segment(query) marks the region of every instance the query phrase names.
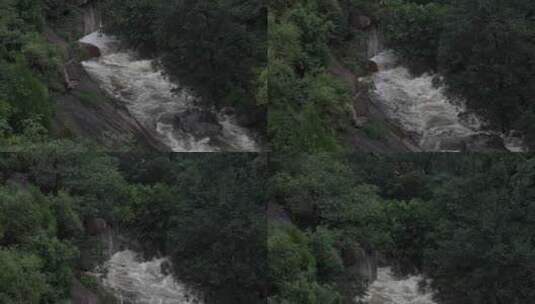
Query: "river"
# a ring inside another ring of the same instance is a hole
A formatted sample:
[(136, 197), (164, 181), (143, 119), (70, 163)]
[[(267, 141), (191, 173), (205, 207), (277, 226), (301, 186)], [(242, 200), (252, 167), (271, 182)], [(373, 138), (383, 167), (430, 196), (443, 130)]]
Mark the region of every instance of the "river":
[(423, 280), (423, 276), (411, 276), (403, 278), (396, 278), (389, 267), (388, 267), (378, 269), (377, 278), (368, 288), (368, 295), (363, 299), (364, 303), (371, 304), (437, 304), (432, 300), (433, 294), (430, 290), (422, 290), (418, 285)]
[[(169, 147), (173, 152), (210, 152), (229, 151), (252, 152), (259, 151), (260, 147), (253, 132), (238, 125), (231, 114), (217, 113), (212, 109), (206, 109), (196, 105), (196, 98), (186, 90), (175, 90), (179, 87), (170, 81), (157, 66), (155, 60), (139, 59), (133, 51), (120, 47), (120, 42), (113, 37), (104, 34), (97, 31), (82, 38), (80, 42), (97, 46), (101, 52), (101, 56), (81, 63), (93, 80), (98, 82), (101, 88), (114, 98), (124, 103), (132, 115), (149, 130), (158, 135), (160, 141)], [(210, 111), (216, 117), (219, 130), (216, 135), (200, 137), (176, 126), (176, 114), (190, 110)]]
[[(400, 64), (396, 55), (392, 50), (385, 50), (377, 53), (370, 59), (377, 64), (378, 72), (372, 76), (374, 85), (373, 101), (385, 114), (389, 119), (397, 124), (408, 133), (415, 143), (424, 151), (459, 151), (467, 149), (471, 146), (475, 149), (488, 148), (506, 151), (519, 152), (524, 150), (521, 138), (509, 136), (490, 131), (485, 122), (477, 116), (467, 110), (463, 100), (455, 100), (445, 95), (445, 86), (435, 84), (439, 76), (430, 74), (424, 74), (420, 76), (412, 76), (408, 69)], [(370, 45), (375, 45), (374, 39), (371, 39)]]
[(113, 291), (122, 304), (202, 304), (202, 301), (183, 285), (175, 281), (171, 274), (164, 274), (162, 271), (162, 265), (169, 262), (167, 258), (159, 258), (148, 261), (141, 260), (135, 252), (130, 250), (124, 250), (114, 254), (104, 266), (106, 273), (102, 281), (102, 285)]

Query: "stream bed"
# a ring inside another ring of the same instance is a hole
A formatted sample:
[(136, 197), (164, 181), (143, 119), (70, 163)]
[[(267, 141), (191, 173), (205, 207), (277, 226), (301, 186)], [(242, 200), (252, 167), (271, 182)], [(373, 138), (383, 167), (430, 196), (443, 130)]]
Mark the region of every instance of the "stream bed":
[(128, 250), (116, 252), (105, 264), (104, 267), (106, 271), (105, 275), (102, 281), (103, 286), (112, 291), (119, 300), (121, 304), (201, 304), (203, 303), (192, 291), (187, 289), (184, 285), (177, 282), (170, 273), (166, 273), (165, 268), (169, 263), (168, 258), (158, 258), (148, 261), (143, 261), (134, 251)]
[(420, 148), (424, 151), (456, 152), (463, 151), (503, 151), (520, 152), (524, 150), (521, 138), (498, 133), (490, 130), (487, 126), (486, 122), (466, 109), (465, 103), (461, 100), (454, 100), (446, 95), (444, 86), (440, 84), (440, 79), (439, 75), (425, 74), (418, 76), (413, 76), (408, 69), (400, 64), (398, 58), (392, 50), (384, 50), (372, 57), (371, 61), (376, 63), (378, 71), (372, 77), (374, 86), (373, 101), (385, 114), (392, 121), (401, 127)]
[[(261, 150), (260, 146), (253, 131), (238, 125), (234, 116), (228, 113), (217, 112), (213, 109), (207, 109), (197, 105), (196, 98), (186, 90), (177, 90), (178, 86), (170, 81), (156, 65), (156, 60), (149, 60), (139, 59), (133, 51), (122, 49), (119, 40), (97, 31), (82, 38), (80, 42), (98, 47), (101, 53), (100, 57), (82, 62), (83, 67), (94, 80), (98, 82), (99, 86), (112, 97), (124, 103), (129, 111), (143, 126), (157, 135), (159, 140), (175, 152), (213, 152), (228, 151), (255, 152)], [(191, 121), (195, 122), (194, 126)]]
[(433, 294), (431, 290), (419, 288), (419, 283), (424, 280), (422, 276), (411, 276), (403, 278), (396, 278), (389, 267), (378, 268), (378, 278), (368, 287), (368, 295), (363, 299), (364, 303), (371, 304), (438, 304), (432, 300)]

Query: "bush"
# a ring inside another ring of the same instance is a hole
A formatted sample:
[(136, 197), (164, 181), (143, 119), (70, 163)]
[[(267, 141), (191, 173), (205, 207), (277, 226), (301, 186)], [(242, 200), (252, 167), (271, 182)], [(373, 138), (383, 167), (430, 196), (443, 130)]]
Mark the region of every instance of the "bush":
[(9, 122), (15, 132), (20, 133), (25, 129), (24, 120), (31, 119), (37, 121), (45, 127), (49, 127), (53, 114), (53, 105), (48, 93), (47, 88), (34, 76), (32, 71), (27, 68), (24, 63), (20, 62), (15, 64), (10, 64), (0, 63), (0, 99), (7, 101), (10, 106), (10, 111)]
[(382, 122), (378, 121), (369, 121), (363, 126), (363, 130), (367, 137), (374, 140), (380, 140), (384, 139), (388, 131), (386, 127)]

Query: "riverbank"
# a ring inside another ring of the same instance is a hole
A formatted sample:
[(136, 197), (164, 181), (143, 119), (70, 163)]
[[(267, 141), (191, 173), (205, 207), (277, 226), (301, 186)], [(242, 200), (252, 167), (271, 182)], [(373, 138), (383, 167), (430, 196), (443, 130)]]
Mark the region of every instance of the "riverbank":
[(98, 30), (102, 24), (102, 20), (99, 5), (91, 1), (85, 1), (71, 11), (65, 18), (63, 22), (50, 23), (43, 33), (47, 41), (65, 55), (62, 76), (64, 88), (57, 88), (50, 93), (55, 103), (55, 113), (50, 131), (52, 137), (76, 139), (86, 141), (92, 141), (111, 151), (128, 151), (132, 150), (151, 151), (170, 151), (171, 149), (160, 142), (154, 132), (146, 128), (130, 114), (125, 106), (107, 95), (83, 68), (81, 62), (92, 56), (101, 55), (78, 44), (77, 40), (85, 34)]

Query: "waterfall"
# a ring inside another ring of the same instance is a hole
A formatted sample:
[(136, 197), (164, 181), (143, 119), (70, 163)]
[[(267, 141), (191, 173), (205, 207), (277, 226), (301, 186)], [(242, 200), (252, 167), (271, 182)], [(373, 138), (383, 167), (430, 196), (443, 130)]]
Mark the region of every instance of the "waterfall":
[[(157, 68), (156, 60), (139, 60), (134, 52), (126, 50), (122, 50), (118, 47), (120, 42), (114, 38), (97, 31), (81, 39), (82, 42), (96, 46), (101, 50), (102, 56), (82, 63), (85, 69), (94, 80), (98, 82), (101, 88), (116, 99), (122, 101), (134, 117), (148, 129), (159, 135), (158, 139), (175, 152), (194, 152), (245, 151), (252, 152), (261, 150), (252, 131), (238, 125), (234, 116), (230, 114), (202, 108), (196, 105), (196, 98), (186, 90), (181, 90), (165, 76), (163, 72)], [(177, 116), (192, 110), (195, 114), (194, 118), (186, 117), (181, 120)], [(190, 122), (189, 126), (180, 125)]]
[(169, 262), (167, 258), (160, 258), (149, 261), (141, 261), (136, 253), (130, 250), (126, 250), (115, 253), (106, 264), (107, 272), (105, 277), (102, 281), (103, 285), (112, 290), (122, 303), (141, 304), (202, 304), (202, 301), (191, 291), (181, 284), (175, 281), (172, 275), (162, 273), (162, 265)]
[(83, 15), (83, 19), (84, 25), (83, 30), (86, 35), (98, 30), (102, 23), (102, 20), (100, 12), (97, 9), (93, 3), (91, 3), (84, 6)]
[(368, 287), (367, 296), (362, 299), (356, 299), (357, 302), (363, 302), (369, 304), (437, 304), (433, 300), (433, 293), (429, 290), (423, 290), (419, 287), (419, 283), (425, 279), (421, 276), (412, 276), (404, 278), (395, 278), (390, 268), (378, 268), (378, 278)]
[(398, 59), (392, 50), (386, 50), (370, 59), (376, 63), (379, 71), (372, 76), (375, 88), (372, 97), (374, 103), (393, 121), (402, 127), (424, 151), (456, 151), (486, 149), (517, 151), (521, 142), (499, 133), (486, 130), (486, 123), (477, 116), (467, 110), (462, 100), (453, 100), (445, 94), (445, 87), (434, 85), (437, 75), (425, 74), (414, 78), (407, 68), (399, 64)]
[(368, 32), (368, 37), (367, 54), (368, 58), (371, 58), (377, 55), (383, 50), (383, 46), (381, 34), (377, 27), (373, 26)]

